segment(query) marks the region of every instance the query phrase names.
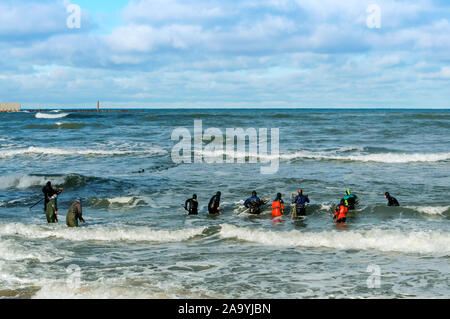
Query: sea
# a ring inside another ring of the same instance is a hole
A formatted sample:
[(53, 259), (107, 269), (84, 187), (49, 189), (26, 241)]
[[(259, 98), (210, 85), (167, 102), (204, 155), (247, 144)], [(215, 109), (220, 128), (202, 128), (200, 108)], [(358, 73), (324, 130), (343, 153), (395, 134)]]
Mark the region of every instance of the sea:
[[(159, 109), (100, 112), (76, 112), (61, 110), (26, 111), (0, 114), (0, 298), (75, 298), (226, 299), (392, 298), (450, 298), (450, 110), (338, 109)], [(30, 208), (43, 198), (42, 188), (47, 181), (64, 189), (58, 200), (59, 223), (47, 225), (42, 202)], [(331, 208), (344, 197), (348, 188), (360, 198), (359, 207), (350, 213), (345, 224), (334, 224)], [(69, 206), (81, 197), (85, 222), (78, 228), (67, 228), (65, 220)], [(310, 199), (305, 218), (291, 218), (291, 200), (300, 188)], [(261, 199), (271, 199), (260, 215), (250, 215), (242, 204), (255, 190)], [(273, 220), (270, 205), (279, 191), (286, 204), (284, 217)], [(199, 196), (199, 216), (188, 216), (182, 206), (194, 193)], [(217, 191), (221, 192), (221, 215), (208, 215), (208, 201)], [(244, 133), (244, 149), (239, 148), (239, 138), (227, 137), (227, 128), (236, 132), (241, 128)], [(388, 207), (384, 192), (390, 192), (400, 203), (401, 207)]]

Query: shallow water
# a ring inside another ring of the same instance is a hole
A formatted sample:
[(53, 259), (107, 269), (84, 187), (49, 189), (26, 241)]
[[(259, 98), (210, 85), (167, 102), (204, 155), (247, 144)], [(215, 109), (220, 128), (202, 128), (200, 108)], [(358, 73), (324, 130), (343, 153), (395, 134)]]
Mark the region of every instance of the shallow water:
[[(450, 225), (450, 111), (329, 110), (150, 110), (136, 113), (69, 113), (61, 112), (0, 114), (0, 298), (370, 298), (449, 297)], [(203, 129), (215, 127), (225, 132), (226, 128), (280, 128), (280, 166), (277, 175), (262, 175), (259, 168), (269, 164), (175, 164), (170, 155), (176, 142), (170, 139), (174, 128), (185, 127), (193, 133), (194, 120), (203, 120)], [(242, 207), (243, 202), (255, 189), (262, 198), (273, 198), (280, 191), (287, 202), (300, 185), (311, 199), (307, 219), (294, 221), (287, 217), (278, 222), (272, 220), (269, 209), (259, 216), (248, 216)], [(27, 208), (41, 198), (41, 189), (47, 180), (66, 189), (59, 199), (60, 224), (47, 226), (41, 203), (31, 211)], [(363, 199), (359, 209), (351, 214), (345, 227), (332, 224), (330, 206), (344, 196), (347, 187)], [(65, 214), (72, 201), (82, 196), (87, 224), (77, 229), (66, 229)], [(207, 201), (219, 189), (222, 193), (222, 216), (211, 217), (206, 214)], [(199, 196), (200, 216), (186, 216), (181, 206), (194, 192)], [(396, 208), (386, 207), (384, 191), (390, 191), (403, 206)], [(73, 282), (79, 275), (79, 285)], [(135, 174), (143, 168), (145, 173)]]

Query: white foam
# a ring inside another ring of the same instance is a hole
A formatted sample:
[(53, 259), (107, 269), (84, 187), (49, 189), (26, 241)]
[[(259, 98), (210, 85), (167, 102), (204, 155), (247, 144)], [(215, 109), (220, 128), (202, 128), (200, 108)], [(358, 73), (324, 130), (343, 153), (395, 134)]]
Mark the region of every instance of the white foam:
[(225, 224), (221, 226), (220, 236), (223, 238), (234, 238), (240, 240), (272, 246), (299, 247), (324, 248), (337, 249), (375, 250), (395, 252), (416, 253), (435, 253), (439, 254), (450, 255), (450, 234), (445, 232), (431, 231), (406, 232), (398, 230), (386, 230), (378, 229), (355, 231), (326, 231), (318, 233), (314, 233), (310, 232), (306, 233), (295, 230), (288, 232), (275, 232)]
[(29, 260), (37, 260), (43, 263), (54, 262), (61, 259), (63, 257), (54, 255), (55, 251), (56, 250), (52, 250), (53, 256), (45, 252), (33, 249), (27, 248), (15, 242), (10, 240), (6, 240), (2, 238), (0, 242), (0, 260), (14, 261)]
[(416, 210), (421, 213), (431, 215), (441, 215), (446, 211), (450, 209), (450, 206), (405, 206), (405, 208)]
[[(43, 176), (16, 175), (9, 176), (0, 176), (0, 189), (7, 189), (11, 188), (20, 189), (26, 189), (35, 186), (41, 186), (45, 184), (49, 179), (49, 177)], [(65, 183), (65, 179), (62, 177), (50, 177), (56, 185)]]
[(389, 163), (400, 163), (423, 162), (436, 162), (450, 160), (450, 153), (416, 153), (412, 154), (390, 153), (384, 153), (361, 155), (333, 155), (322, 152), (314, 152), (302, 151), (291, 154), (281, 155), (280, 158), (289, 160), (305, 158), (306, 159), (338, 160), (347, 161), (372, 162)]
[(177, 230), (155, 230), (145, 227), (131, 227), (127, 226), (115, 227), (103, 227), (97, 226), (72, 229), (62, 226), (58, 227), (59, 225), (54, 227), (48, 226), (26, 225), (18, 223), (0, 225), (0, 235), (19, 236), (29, 239), (41, 239), (52, 238), (63, 239), (77, 242), (82, 241), (101, 241), (112, 242), (116, 241), (155, 242), (181, 242), (202, 234), (206, 227)]
[(340, 147), (337, 151), (339, 152), (343, 152), (358, 151), (363, 151), (364, 149), (364, 147), (360, 146), (342, 146), (344, 147)]
[(164, 155), (168, 152), (158, 147), (154, 147), (148, 150), (137, 151), (129, 150), (110, 150), (90, 149), (82, 150), (76, 149), (76, 150), (56, 148), (27, 147), (29, 148), (6, 150), (0, 151), (0, 158), (11, 157), (21, 155), (25, 155), (29, 154), (33, 155), (54, 155), (58, 156), (81, 155), (87, 156), (92, 155), (115, 155), (138, 154)]
[(121, 204), (133, 204), (136, 200), (138, 198), (134, 197), (117, 197), (113, 198), (108, 198), (107, 200), (112, 204), (116, 203)]
[[(182, 283), (159, 280), (153, 280), (152, 275), (146, 273), (137, 278), (132, 274), (126, 277), (110, 278), (101, 277), (98, 281), (82, 282), (79, 288), (69, 286), (66, 281), (56, 280), (42, 280), (36, 284), (42, 287), (32, 298), (41, 299), (177, 299), (181, 298), (194, 299), (208, 298), (223, 299), (227, 297), (216, 292), (203, 288), (193, 288), (187, 289)], [(133, 285), (132, 287), (126, 282), (130, 280), (142, 282), (140, 285)]]
[[(120, 286), (116, 287), (109, 285), (102, 284), (97, 286), (92, 286), (76, 288), (69, 286), (64, 282), (55, 282), (44, 284), (41, 288), (32, 298), (35, 299), (137, 299), (150, 298), (149, 292), (139, 288), (135, 289), (131, 289), (128, 287)], [(161, 296), (155, 295), (154, 299)]]
[[(402, 153), (388, 153), (366, 154), (344, 155), (338, 155), (337, 151), (322, 152), (300, 151), (293, 153), (280, 154), (279, 156), (272, 154), (261, 154), (246, 152), (228, 152), (225, 150), (220, 150), (216, 151), (202, 151), (201, 154), (205, 158), (222, 160), (223, 156), (226, 156), (226, 159), (240, 160), (244, 160), (248, 157), (253, 158), (262, 162), (273, 160), (278, 157), (281, 160), (307, 159), (328, 160), (367, 162), (392, 163), (434, 162), (450, 160), (450, 153), (414, 153), (410, 154)], [(355, 150), (355, 147), (340, 148), (338, 152), (345, 152)]]
[(321, 203), (320, 206), (320, 210), (329, 211), (331, 210), (332, 206), (331, 204)]
[(36, 113), (35, 117), (39, 119), (54, 119), (63, 118), (69, 115), (68, 113), (49, 114), (46, 113)]

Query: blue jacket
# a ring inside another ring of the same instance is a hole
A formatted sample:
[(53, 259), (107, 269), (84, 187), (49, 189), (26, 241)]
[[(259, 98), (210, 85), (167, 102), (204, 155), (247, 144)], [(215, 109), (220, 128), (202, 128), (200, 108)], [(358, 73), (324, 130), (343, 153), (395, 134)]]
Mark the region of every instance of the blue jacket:
[(244, 206), (247, 208), (250, 206), (248, 206), (251, 202), (255, 202), (259, 205), (261, 205), (262, 202), (261, 202), (260, 198), (256, 196), (253, 196), (249, 198), (244, 202)]
[(293, 205), (294, 203), (299, 207), (305, 206), (306, 203), (310, 203), (310, 201), (308, 197), (303, 195), (297, 195), (292, 202)]

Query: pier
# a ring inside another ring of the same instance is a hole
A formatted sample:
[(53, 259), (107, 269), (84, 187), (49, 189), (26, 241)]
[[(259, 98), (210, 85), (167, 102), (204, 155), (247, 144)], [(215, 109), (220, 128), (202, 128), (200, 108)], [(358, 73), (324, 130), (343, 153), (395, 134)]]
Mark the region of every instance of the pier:
[(0, 112), (17, 112), (21, 111), (21, 104), (19, 103), (0, 103)]
[[(76, 112), (83, 113), (103, 113), (108, 112), (106, 113), (119, 112), (144, 112), (143, 110), (123, 109), (101, 109), (100, 106), (100, 100), (99, 102), (98, 100), (96, 109), (71, 109), (73, 110), (61, 108), (57, 108), (55, 109), (59, 109), (64, 112), (73, 113), (78, 113)], [(31, 112), (40, 113), (41, 109), (39, 108), (40, 109), (28, 110), (27, 111)], [(51, 109), (44, 109), (43, 111), (51, 111)]]

